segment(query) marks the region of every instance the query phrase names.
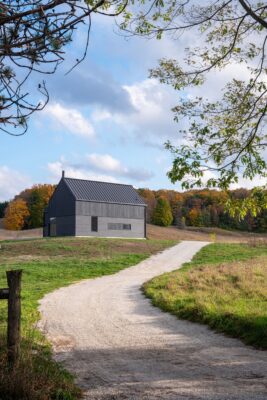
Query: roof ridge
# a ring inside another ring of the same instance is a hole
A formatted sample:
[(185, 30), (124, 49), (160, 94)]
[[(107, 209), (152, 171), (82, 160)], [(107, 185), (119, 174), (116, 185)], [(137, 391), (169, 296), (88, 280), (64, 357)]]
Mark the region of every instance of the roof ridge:
[(128, 186), (133, 187), (133, 185), (129, 184), (119, 183), (115, 182), (101, 181), (94, 180), (88, 179), (73, 178), (69, 177), (64, 177), (61, 179), (65, 180), (68, 179), (81, 181), (92, 182), (100, 183), (111, 184), (115, 185)]

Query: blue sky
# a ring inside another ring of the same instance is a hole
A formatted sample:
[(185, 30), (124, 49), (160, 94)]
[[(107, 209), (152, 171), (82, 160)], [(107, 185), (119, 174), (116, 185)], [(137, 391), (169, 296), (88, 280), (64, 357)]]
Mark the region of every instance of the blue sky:
[[(148, 78), (150, 68), (155, 67), (160, 57), (181, 58), (183, 49), (192, 39), (189, 34), (178, 41), (174, 41), (168, 36), (160, 41), (137, 38), (126, 39), (114, 32), (115, 27), (110, 18), (98, 17), (94, 21), (86, 60), (69, 74), (65, 74), (84, 47), (84, 32), (80, 31), (71, 46), (67, 48), (67, 59), (54, 76), (45, 77), (50, 95), (50, 103), (43, 112), (37, 113), (30, 119), (29, 129), (25, 136), (15, 138), (7, 135), (1, 134), (0, 161), (0, 201), (9, 199), (23, 189), (37, 183), (57, 183), (64, 168), (67, 176), (90, 179), (129, 183), (137, 187), (148, 187), (152, 189), (167, 188), (180, 189), (180, 184), (172, 185), (165, 174), (171, 165), (171, 158), (163, 145), (167, 139), (177, 143), (179, 127), (173, 121), (171, 109), (178, 101), (178, 94), (170, 88)], [(218, 86), (218, 79), (213, 78), (206, 89), (207, 93), (213, 93), (214, 85)], [(240, 73), (236, 67), (221, 76), (222, 81), (234, 72)], [(33, 76), (29, 84), (31, 89), (41, 77)], [(197, 44), (194, 37), (193, 46)]]

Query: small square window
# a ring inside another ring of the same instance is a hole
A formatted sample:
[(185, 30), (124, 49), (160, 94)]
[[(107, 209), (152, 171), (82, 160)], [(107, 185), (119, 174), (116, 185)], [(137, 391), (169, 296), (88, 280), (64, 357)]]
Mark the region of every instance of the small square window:
[(123, 224), (123, 230), (131, 230), (131, 224)]

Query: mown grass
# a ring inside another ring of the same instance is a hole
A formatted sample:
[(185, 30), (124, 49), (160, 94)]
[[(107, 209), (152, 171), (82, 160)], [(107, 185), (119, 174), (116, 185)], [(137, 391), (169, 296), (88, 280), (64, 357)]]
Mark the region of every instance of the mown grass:
[(14, 371), (10, 371), (7, 366), (5, 343), (7, 308), (6, 301), (0, 301), (0, 400), (69, 400), (78, 399), (82, 393), (74, 384), (73, 377), (58, 364), (53, 361), (50, 346), (36, 328), (36, 324), (39, 318), (38, 307), (38, 301), (46, 294), (58, 288), (83, 279), (93, 278), (108, 274), (112, 274), (137, 263), (154, 253), (164, 249), (176, 243), (175, 241), (159, 240), (140, 241), (136, 240), (122, 240), (62, 238), (19, 241), (7, 241), (1, 242), (0, 257), (0, 287), (7, 287), (5, 271), (11, 269), (23, 269), (22, 288), (22, 345), (20, 361)]
[(267, 245), (250, 246), (245, 244), (212, 244), (202, 249), (193, 259), (192, 262), (185, 264), (182, 269), (162, 275), (146, 283), (143, 288), (146, 295), (152, 299), (152, 303), (164, 310), (170, 312), (180, 318), (202, 323), (209, 325), (212, 329), (240, 339), (247, 344), (263, 349), (267, 349)]

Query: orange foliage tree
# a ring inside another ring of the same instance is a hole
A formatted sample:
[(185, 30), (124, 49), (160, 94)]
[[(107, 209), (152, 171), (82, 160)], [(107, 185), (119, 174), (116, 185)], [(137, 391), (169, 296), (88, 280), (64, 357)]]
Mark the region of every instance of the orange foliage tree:
[(154, 193), (152, 190), (145, 188), (140, 188), (142, 189), (138, 189), (138, 193), (142, 196), (148, 207), (146, 208), (147, 218), (147, 222), (150, 223), (152, 219), (152, 217), (156, 204), (156, 198)]
[(5, 229), (12, 230), (20, 230), (24, 227), (26, 219), (30, 216), (29, 210), (26, 201), (22, 199), (17, 199), (10, 202), (5, 211), (4, 221), (4, 225)]
[(189, 211), (188, 216), (188, 217), (190, 224), (190, 225), (195, 226), (199, 226), (200, 212), (198, 209), (194, 208), (193, 208)]
[(53, 193), (56, 185), (44, 184), (40, 184), (24, 190), (14, 198), (14, 200), (10, 202), (5, 214), (4, 222), (4, 226), (8, 229), (14, 230), (19, 230), (25, 228), (35, 228), (43, 226), (43, 212), (49, 201), (49, 200)]

